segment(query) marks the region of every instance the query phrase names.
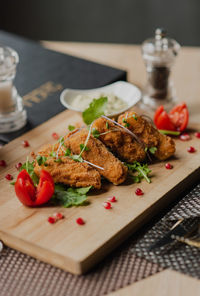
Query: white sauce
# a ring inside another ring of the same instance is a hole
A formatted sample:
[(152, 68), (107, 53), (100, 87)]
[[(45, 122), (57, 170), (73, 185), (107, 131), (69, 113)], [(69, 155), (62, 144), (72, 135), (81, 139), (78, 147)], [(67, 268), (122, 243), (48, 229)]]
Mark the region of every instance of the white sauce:
[(78, 95), (72, 99), (71, 105), (73, 108), (77, 108), (77, 105), (80, 111), (83, 111), (89, 107), (89, 105), (93, 100), (95, 98), (97, 99), (101, 97), (107, 97), (108, 99), (108, 103), (105, 111), (105, 115), (109, 115), (120, 111), (128, 107), (128, 104), (124, 101), (118, 97), (113, 93), (104, 93), (100, 92), (102, 93), (95, 93), (79, 95)]

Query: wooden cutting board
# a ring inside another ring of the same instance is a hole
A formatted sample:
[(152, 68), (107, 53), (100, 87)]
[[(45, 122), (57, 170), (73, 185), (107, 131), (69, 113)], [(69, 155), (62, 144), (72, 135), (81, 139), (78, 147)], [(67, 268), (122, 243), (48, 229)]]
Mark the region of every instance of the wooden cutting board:
[[(70, 111), (65, 111), (24, 135), (16, 139), (0, 149), (0, 159), (4, 159), (8, 164), (6, 168), (0, 168), (0, 186), (1, 190), (0, 199), (0, 239), (7, 245), (41, 260), (76, 274), (80, 274), (85, 272), (112, 250), (121, 242), (148, 220), (173, 200), (185, 189), (199, 178), (200, 174), (200, 140), (192, 136), (192, 140), (188, 142), (183, 142), (177, 139), (177, 150), (175, 158), (169, 161), (175, 167), (171, 170), (166, 170), (164, 162), (157, 163), (150, 166), (152, 170), (152, 183), (149, 184), (144, 181), (139, 186), (145, 193), (141, 198), (134, 193), (139, 184), (135, 184), (115, 186), (106, 182), (101, 191), (89, 196), (90, 205), (86, 206), (69, 208), (68, 209), (48, 207), (38, 208), (28, 208), (22, 205), (18, 200), (15, 195), (13, 186), (5, 178), (5, 174), (10, 173), (16, 178), (18, 172), (15, 168), (15, 164), (19, 162), (24, 162), (31, 151), (37, 151), (41, 145), (54, 141), (51, 135), (54, 131), (61, 135), (66, 134), (68, 124), (74, 124), (81, 120), (81, 116), (77, 113)], [(65, 218), (52, 225), (47, 222), (47, 217), (57, 211), (61, 211), (65, 216)], [(113, 204), (112, 210), (107, 210), (102, 206), (102, 202), (106, 201), (108, 197), (115, 195), (118, 201)], [(81, 217), (87, 222), (83, 227), (76, 224), (76, 218)], [(197, 151), (192, 154), (187, 152), (187, 147), (191, 145), (196, 147)], [(28, 140), (31, 147), (24, 148), (21, 143), (24, 140)], [(196, 125), (195, 129), (200, 131), (200, 126)]]

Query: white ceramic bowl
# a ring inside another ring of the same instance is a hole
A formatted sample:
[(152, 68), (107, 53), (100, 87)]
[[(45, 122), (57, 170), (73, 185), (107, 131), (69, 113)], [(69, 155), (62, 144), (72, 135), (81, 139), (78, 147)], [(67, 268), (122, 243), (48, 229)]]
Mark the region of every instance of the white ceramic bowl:
[(134, 85), (127, 82), (121, 81), (119, 81), (103, 87), (102, 87), (94, 89), (81, 90), (75, 89), (66, 89), (62, 91), (60, 98), (62, 105), (71, 110), (81, 112), (83, 111), (78, 108), (78, 105), (76, 108), (72, 106), (71, 107), (71, 103), (76, 96), (79, 95), (84, 95), (88, 94), (90, 95), (94, 92), (95, 94), (99, 92), (102, 93), (112, 93), (119, 98), (127, 103), (127, 107), (122, 110), (113, 113), (108, 115), (109, 116), (116, 116), (134, 106), (141, 98), (141, 91), (135, 86)]

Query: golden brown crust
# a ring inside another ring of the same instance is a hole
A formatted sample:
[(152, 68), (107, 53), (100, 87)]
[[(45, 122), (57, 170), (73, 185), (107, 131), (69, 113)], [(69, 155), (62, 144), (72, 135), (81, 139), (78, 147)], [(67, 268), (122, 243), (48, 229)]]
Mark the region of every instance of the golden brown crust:
[(132, 132), (138, 136), (141, 141), (143, 141), (148, 148), (153, 147), (157, 147), (157, 150), (154, 156), (160, 160), (165, 160), (175, 154), (175, 143), (172, 138), (169, 137), (160, 133), (156, 128), (154, 128), (152, 124), (142, 117), (137, 115), (135, 112), (131, 111), (128, 112), (126, 112), (120, 116), (119, 115), (118, 121), (120, 124), (125, 125), (123, 121), (124, 118), (130, 126), (128, 127)]
[(59, 152), (59, 157), (62, 161), (61, 163), (55, 162), (55, 158), (49, 156), (52, 150), (56, 151), (57, 146), (56, 148), (51, 145), (44, 145), (38, 153), (40, 155), (48, 157), (45, 163), (47, 166), (43, 165), (39, 166), (36, 160), (35, 165), (34, 171), (39, 177), (41, 169), (43, 169), (49, 172), (53, 178), (55, 183), (63, 183), (73, 187), (83, 187), (92, 186), (97, 189), (101, 189), (101, 177), (98, 171), (85, 163), (76, 162), (68, 157), (63, 157), (64, 152)]
[(121, 128), (116, 126), (115, 124), (108, 120), (104, 118), (98, 118), (93, 124), (93, 128), (95, 128), (101, 134), (99, 138), (99, 140), (103, 142), (109, 149), (121, 159), (127, 162), (139, 161), (139, 162), (144, 160), (146, 156), (146, 154), (144, 150), (144, 147), (139, 143), (129, 134)]
[[(82, 155), (83, 159), (84, 159), (94, 164), (103, 168), (103, 170), (97, 168), (100, 174), (111, 182), (116, 185), (120, 184), (125, 181), (127, 174), (127, 167), (124, 166), (121, 161), (114, 156), (111, 152), (109, 152), (103, 143), (91, 135), (87, 144), (89, 151), (84, 151)], [(84, 128), (74, 134), (72, 133), (65, 137), (65, 145), (75, 154), (80, 154), (80, 144), (84, 144), (86, 140), (88, 134), (88, 130)]]

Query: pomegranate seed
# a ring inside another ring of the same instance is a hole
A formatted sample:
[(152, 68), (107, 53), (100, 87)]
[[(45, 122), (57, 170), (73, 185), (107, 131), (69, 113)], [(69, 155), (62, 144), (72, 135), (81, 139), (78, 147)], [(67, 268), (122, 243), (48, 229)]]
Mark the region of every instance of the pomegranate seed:
[(135, 192), (136, 195), (140, 196), (144, 194), (144, 192), (139, 188), (137, 188)]
[(81, 218), (77, 218), (76, 221), (76, 223), (80, 225), (84, 225), (85, 223), (83, 219)]
[(110, 197), (107, 199), (111, 202), (116, 202), (117, 200), (115, 196), (111, 197)]
[(25, 147), (25, 148), (30, 146), (29, 142), (26, 140), (25, 139), (22, 143), (23, 147)]
[(200, 139), (200, 132), (196, 132), (195, 134), (195, 138), (196, 137)]
[(0, 166), (5, 167), (6, 167), (6, 163), (5, 160), (0, 160)]
[(188, 133), (185, 133), (181, 134), (179, 138), (181, 139), (179, 140), (186, 141), (187, 141), (191, 139), (190, 135)]
[(110, 202), (104, 202), (103, 205), (105, 209), (111, 209), (112, 207)]
[(60, 139), (59, 138), (59, 135), (58, 134), (54, 132), (53, 134), (52, 132), (52, 137), (56, 140)]
[(56, 221), (56, 219), (55, 218), (50, 216), (49, 218), (48, 216), (48, 221), (50, 224), (54, 224)]
[(56, 220), (60, 220), (64, 218), (63, 214), (59, 212), (53, 214), (54, 218), (56, 218)]
[(192, 146), (191, 146), (187, 148), (187, 150), (189, 153), (193, 153), (197, 150)]
[(165, 166), (166, 169), (172, 169), (173, 167), (170, 163), (166, 163)]
[(21, 162), (20, 162), (16, 164), (15, 167), (18, 171), (21, 167), (22, 165), (22, 163)]
[(8, 174), (4, 177), (9, 181), (13, 180), (13, 176), (10, 174)]

